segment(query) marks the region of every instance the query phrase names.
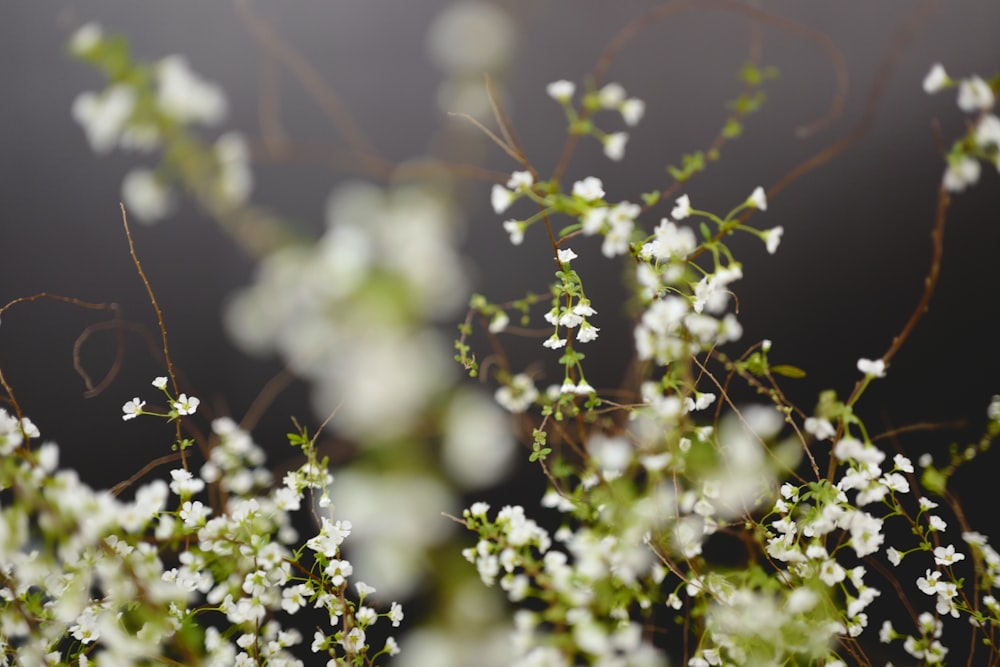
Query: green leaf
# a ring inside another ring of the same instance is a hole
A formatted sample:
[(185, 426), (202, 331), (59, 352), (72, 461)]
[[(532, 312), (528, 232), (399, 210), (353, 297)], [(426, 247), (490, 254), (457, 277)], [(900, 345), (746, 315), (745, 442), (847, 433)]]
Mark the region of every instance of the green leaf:
[(806, 371), (800, 368), (790, 365), (775, 365), (770, 369), (773, 374), (795, 379), (800, 379), (806, 377)]
[(653, 191), (648, 193), (642, 193), (641, 197), (643, 201), (646, 206), (652, 206), (659, 202), (661, 195), (660, 191)]
[(579, 223), (575, 223), (562, 228), (558, 232), (557, 236), (560, 238), (564, 237), (573, 232), (576, 231), (583, 226)]
[(740, 71), (740, 79), (747, 84), (751, 86), (757, 86), (761, 84), (763, 79), (763, 76), (760, 70), (752, 63), (746, 63)]

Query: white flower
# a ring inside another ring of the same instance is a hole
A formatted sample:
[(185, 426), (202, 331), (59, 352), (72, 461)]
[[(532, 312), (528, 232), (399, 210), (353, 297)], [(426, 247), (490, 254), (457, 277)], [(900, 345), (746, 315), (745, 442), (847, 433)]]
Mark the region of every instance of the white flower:
[(579, 395), (587, 395), (592, 394), (597, 392), (590, 384), (585, 381), (580, 381), (575, 388), (575, 393)]
[(183, 392), (173, 404), (174, 409), (178, 412), (179, 415), (187, 415), (194, 414), (201, 400), (193, 396), (189, 397), (185, 394)]
[(989, 85), (980, 76), (974, 76), (964, 80), (960, 83), (957, 104), (964, 111), (970, 113), (991, 108), (994, 103), (994, 94)]
[(978, 182), (980, 175), (981, 168), (978, 160), (974, 158), (966, 156), (961, 156), (958, 158), (949, 160), (948, 165), (943, 180), (944, 187), (951, 192), (961, 192), (965, 190), (967, 186), (973, 185)]
[(103, 32), (99, 24), (95, 22), (88, 22), (77, 30), (70, 39), (69, 47), (71, 52), (76, 55), (84, 55), (96, 46), (103, 39)]
[[(538, 397), (539, 393), (531, 377), (525, 374), (517, 374), (511, 378), (510, 383), (497, 389), (494, 396), (496, 401), (504, 408), (515, 414), (525, 412)], [(482, 508), (482, 506), (473, 505), (474, 510)]]
[(172, 480), (169, 487), (172, 492), (180, 496), (185, 496), (198, 493), (204, 489), (205, 484), (203, 480), (194, 477), (189, 471), (182, 469), (175, 469), (170, 471)]
[(817, 440), (823, 440), (831, 438), (836, 435), (836, 430), (828, 419), (810, 417), (805, 420), (804, 427), (807, 432), (813, 434)]
[(213, 149), (220, 168), (218, 183), (220, 192), (227, 202), (241, 204), (248, 200), (253, 188), (253, 176), (250, 167), (250, 152), (245, 138), (239, 132), (227, 132), (218, 138)]
[(353, 565), (347, 560), (331, 559), (324, 570), (325, 574), (330, 577), (330, 583), (334, 586), (339, 586), (343, 584), (347, 578), (353, 574)]
[(681, 220), (690, 216), (691, 212), (690, 200), (688, 195), (683, 195), (676, 199), (674, 207), (670, 215), (676, 220)]
[(939, 581), (941, 575), (940, 571), (932, 571), (928, 569), (925, 572), (925, 577), (919, 577), (916, 582), (921, 591), (928, 595), (932, 595), (936, 593), (938, 589), (943, 583)]
[(398, 627), (404, 618), (404, 614), (401, 605), (397, 602), (392, 602), (390, 608), (388, 615), (388, 617), (393, 627)]
[(170, 214), (173, 208), (173, 202), (170, 189), (164, 185), (160, 178), (153, 172), (146, 169), (137, 168), (128, 172), (123, 180), (121, 192), (126, 211), (141, 222), (150, 223), (156, 222)]
[(624, 156), (625, 146), (629, 137), (627, 133), (623, 132), (617, 132), (606, 136), (603, 141), (604, 152), (607, 157), (615, 161), (620, 161)]
[(639, 123), (645, 112), (645, 104), (642, 100), (635, 98), (631, 98), (624, 101), (619, 109), (625, 123), (630, 126), (635, 126)]
[(554, 99), (562, 103), (568, 102), (574, 94), (575, 90), (575, 84), (566, 80), (558, 80), (547, 85), (546, 90), (547, 94)]
[(598, 233), (607, 220), (610, 208), (592, 208), (586, 211), (580, 219), (581, 223), (581, 231), (586, 235), (592, 235)]
[(694, 232), (686, 227), (678, 227), (667, 218), (663, 218), (660, 223), (654, 231), (654, 239), (642, 247), (642, 255), (647, 258), (652, 257), (661, 260), (665, 260), (673, 258), (684, 258), (697, 248), (697, 242)]
[(161, 389), (165, 389), (167, 382), (167, 377), (163, 376), (159, 376), (154, 379), (151, 384), (156, 388)]
[(936, 564), (946, 566), (950, 566), (957, 562), (965, 559), (965, 554), (956, 551), (952, 544), (947, 546), (939, 546), (934, 549), (933, 553)]
[(503, 228), (508, 233), (510, 241), (512, 245), (520, 245), (524, 239), (525, 227), (520, 221), (512, 219), (503, 222)]
[(858, 359), (857, 366), (858, 370), (867, 376), (878, 378), (885, 377), (886, 367), (884, 361), (880, 359), (875, 360), (871, 360), (864, 358)]
[(366, 644), (366, 633), (360, 628), (354, 627), (341, 642), (345, 650), (349, 654), (359, 654)]
[(515, 191), (524, 189), (525, 190), (530, 189), (534, 182), (533, 176), (530, 171), (514, 171), (506, 184), (507, 188)]
[(783, 232), (784, 231), (782, 226), (777, 226), (765, 232), (764, 233), (767, 252), (770, 254), (775, 254), (776, 250), (778, 249)]
[(578, 256), (573, 250), (568, 248), (566, 249), (559, 249), (557, 252), (558, 259), (560, 263), (567, 264), (573, 259), (577, 258)]
[(574, 183), (572, 190), (573, 195), (585, 201), (590, 202), (602, 199), (605, 193), (601, 179), (590, 176)]
[(617, 255), (622, 255), (628, 253), (631, 234), (635, 225), (629, 218), (612, 218), (610, 228), (607, 233), (602, 248), (602, 254), (606, 257), (611, 258)]
[(141, 409), (146, 403), (145, 401), (141, 401), (137, 396), (130, 401), (124, 404), (122, 409), (124, 413), (122, 419), (126, 421), (133, 419), (141, 413)]
[(943, 66), (939, 63), (935, 63), (928, 72), (923, 81), (923, 89), (925, 93), (932, 94), (941, 90), (947, 85), (950, 80)]
[(590, 342), (598, 338), (599, 328), (592, 325), (589, 322), (585, 321), (580, 326), (576, 336), (576, 340), (581, 343)]
[(921, 497), (919, 500), (920, 507), (924, 510), (934, 509), (934, 508), (938, 507), (938, 504), (925, 497)]
[(930, 515), (928, 518), (928, 524), (931, 531), (936, 531), (941, 532), (945, 531), (947, 527), (947, 523), (940, 517), (936, 515)]
[(494, 184), (491, 193), (491, 204), (496, 214), (500, 214), (507, 210), (513, 202), (515, 198), (514, 193), (498, 184)]
[(1000, 118), (993, 114), (986, 114), (979, 122), (975, 131), (975, 140), (977, 144), (985, 148), (991, 145), (1000, 147)]
[(749, 198), (747, 200), (747, 204), (752, 207), (762, 211), (766, 211), (767, 205), (766, 195), (762, 187), (758, 186), (753, 191)]
[(914, 468), (910, 459), (901, 454), (896, 454), (893, 459), (896, 469), (906, 473), (914, 473)]
[(598, 92), (598, 101), (602, 108), (607, 109), (614, 109), (619, 107), (625, 101), (626, 93), (624, 89), (620, 84), (612, 82), (605, 85)]
[(510, 322), (509, 317), (504, 311), (497, 311), (492, 317), (488, 326), (488, 331), (491, 333), (500, 333), (506, 329)]
[(203, 79), (190, 69), (185, 58), (174, 54), (161, 60), (157, 68), (157, 79), (158, 83), (157, 102), (163, 111), (184, 123), (195, 122), (211, 125), (220, 122), (225, 116), (227, 109), (226, 99), (219, 87)]
[(72, 117), (82, 126), (92, 150), (99, 154), (107, 153), (117, 144), (133, 112), (136, 96), (132, 88), (123, 84), (117, 84), (109, 88), (99, 95), (91, 92), (80, 93), (72, 104)]
[(547, 348), (554, 349), (559, 349), (565, 346), (567, 342), (566, 339), (560, 339), (556, 333), (553, 333), (550, 337), (543, 342), (543, 346)]

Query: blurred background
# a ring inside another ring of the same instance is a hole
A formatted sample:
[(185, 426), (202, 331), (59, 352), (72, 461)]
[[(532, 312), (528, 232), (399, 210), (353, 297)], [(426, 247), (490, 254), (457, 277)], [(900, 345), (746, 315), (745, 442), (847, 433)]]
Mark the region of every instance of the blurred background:
[[(7, 0), (0, 14), (0, 78), (7, 86), (0, 114), (0, 304), (41, 291), (122, 306), (125, 318), (155, 330), (156, 319), (129, 255), (118, 208), (123, 177), (138, 164), (155, 165), (155, 156), (118, 151), (96, 156), (70, 111), (78, 94), (106, 87), (103, 75), (68, 55), (68, 38), (90, 20), (129, 39), (135, 59), (151, 62), (176, 53), (229, 98), (225, 122), (203, 134), (211, 142), (225, 129), (242, 132), (252, 150), (253, 204), (265, 207), (302, 238), (318, 239), (327, 228), (330, 192), (361, 180), (388, 186), (408, 179), (391, 168), (436, 156), (450, 165), (447, 188), (465, 283), (455, 304), (429, 317), (448, 340), (472, 290), (499, 302), (544, 289), (552, 270), (541, 228), (532, 228), (523, 246), (512, 247), (489, 203), (489, 188), (518, 166), (454, 111), (472, 114), (494, 129), (484, 94), (483, 74), (488, 72), (530, 158), (544, 177), (557, 165), (565, 137), (565, 115), (545, 93), (545, 84), (564, 77), (582, 84), (616, 34), (660, 3), (589, 0), (391, 1), (248, 3), (137, 3), (120, 0), (51, 1)], [(756, 22), (732, 3), (678, 3), (679, 11), (641, 31), (620, 52), (605, 76), (647, 103), (645, 118), (631, 133), (623, 162), (610, 162), (594, 140), (582, 140), (563, 183), (590, 175), (601, 177), (610, 199), (638, 201), (640, 193), (670, 185), (666, 167), (713, 142), (728, 114), (725, 104), (742, 90), (737, 74), (753, 53), (780, 75), (765, 84), (766, 103), (746, 120), (743, 136), (725, 144), (720, 160), (684, 187), (696, 207), (725, 213), (759, 185), (769, 188), (805, 160), (854, 131), (859, 141), (784, 189), (754, 223), (786, 229), (780, 249), (773, 257), (752, 237), (734, 241), (746, 277), (735, 286), (745, 333), (734, 354), (765, 337), (773, 341), (771, 361), (803, 367), (808, 377), (784, 384), (788, 396), (809, 413), (821, 389), (851, 390), (859, 357), (876, 358), (885, 351), (919, 300), (931, 254), (930, 236), (945, 152), (966, 122), (951, 91), (928, 97), (920, 82), (935, 61), (957, 77), (1000, 70), (1000, 4), (971, 0), (812, 3), (797, 0), (746, 3), (774, 17)], [(873, 385), (860, 410), (875, 431), (921, 422), (946, 422), (949, 427), (905, 435), (898, 445), (913, 457), (979, 438), (991, 396), (1000, 392), (996, 252), (1000, 245), (1000, 179), (986, 166), (979, 184), (954, 198), (946, 232), (940, 282), (929, 311), (882, 381)], [(104, 315), (47, 300), (8, 310), (0, 326), (0, 367), (41, 432), (62, 446), (63, 465), (77, 468), (97, 486), (112, 485), (165, 451), (171, 434), (153, 420), (122, 423), (120, 405), (133, 396), (154, 396), (148, 382), (164, 369), (141, 335), (130, 333), (121, 370), (104, 393), (88, 399), (73, 366), (73, 341)], [(155, 225), (131, 221), (137, 251), (165, 314), (173, 356), (189, 392), (202, 397), (205, 416), (242, 415), (289, 359), (273, 354), (249, 355), (228, 336), (223, 314), (236, 293), (254, 283), (259, 260), (227, 234), (192, 198), (179, 193), (173, 213)], [(597, 243), (579, 242), (575, 266), (591, 289), (603, 334), (589, 351), (595, 387), (615, 387), (622, 381), (631, 334), (618, 287), (623, 266), (600, 257)], [(291, 465), (292, 453), (284, 445), (290, 415), (313, 428), (328, 414), (309, 387), (322, 382), (307, 371), (276, 398), (253, 432), (278, 467)], [(961, 480), (971, 523), (985, 532), (998, 526), (986, 490), (997, 458), (992, 456)], [(454, 493), (514, 498), (531, 505), (541, 487), (535, 472), (521, 471)], [(374, 169), (330, 118), (318, 89), (333, 92), (380, 160)], [(96, 380), (110, 367), (116, 349), (112, 333), (96, 333), (82, 351), (82, 363)], [(824, 118), (838, 97), (838, 76), (829, 49), (841, 54), (847, 76), (843, 112), (805, 136), (796, 130)], [(511, 343), (521, 367), (541, 356), (538, 341)], [(346, 437), (329, 451), (335, 459), (350, 460), (358, 439)], [(668, 210), (663, 204), (641, 220), (649, 230)]]

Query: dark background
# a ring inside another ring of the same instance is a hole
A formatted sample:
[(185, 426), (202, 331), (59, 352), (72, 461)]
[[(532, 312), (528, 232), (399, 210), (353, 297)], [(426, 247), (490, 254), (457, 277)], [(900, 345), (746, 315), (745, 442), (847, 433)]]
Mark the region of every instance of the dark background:
[[(903, 49), (883, 88), (873, 125), (860, 142), (786, 189), (754, 223), (786, 228), (782, 246), (773, 258), (751, 237), (733, 243), (747, 276), (736, 285), (747, 345), (766, 337), (774, 341), (771, 361), (802, 366), (809, 377), (785, 383), (789, 396), (809, 413), (819, 390), (833, 387), (845, 396), (857, 378), (856, 359), (881, 356), (918, 301), (929, 264), (937, 188), (944, 165), (935, 128), (948, 146), (966, 122), (950, 91), (931, 97), (920, 90), (924, 73), (938, 60), (955, 76), (1000, 71), (1000, 3), (977, 0), (940, 1)], [(99, 75), (65, 55), (65, 41), (89, 19), (130, 36), (136, 56), (150, 61), (179, 51), (200, 74), (224, 87), (231, 101), (230, 127), (258, 134), (259, 50), (228, 2), (41, 1), (7, 0), (0, 12), (0, 235), (0, 303), (42, 291), (122, 305), (128, 318), (154, 327), (156, 321), (128, 254), (118, 211), (120, 179), (136, 161), (135, 155), (94, 156), (69, 112), (76, 94), (104, 87)], [(980, 185), (953, 199), (940, 282), (928, 315), (859, 408), (873, 431), (918, 422), (966, 419), (966, 426), (902, 437), (899, 445), (914, 458), (926, 450), (943, 456), (949, 443), (978, 439), (990, 398), (1000, 391), (1000, 310), (996, 254), (1000, 241), (1000, 178), (985, 164)], [(834, 95), (834, 68), (817, 44), (772, 28), (763, 28), (763, 61), (781, 70), (762, 111), (748, 119), (744, 136), (726, 147), (721, 161), (686, 187), (695, 204), (723, 213), (760, 185), (769, 187), (795, 165), (850, 131), (860, 121), (874, 80), (901, 30), (921, 5), (910, 0), (814, 2), (788, 0), (759, 3), (763, 9), (827, 34), (844, 54), (850, 77), (846, 112), (833, 126), (807, 139), (797, 139), (793, 128), (822, 116)], [(747, 57), (751, 29), (745, 16), (706, 8), (680, 14), (643, 33), (623, 51), (608, 77), (648, 103), (646, 116), (631, 138), (623, 165), (608, 162), (593, 143), (584, 142), (565, 180), (600, 175), (611, 199), (626, 199), (669, 183), (664, 167), (710, 142), (725, 119), (724, 103), (740, 90), (735, 74)], [(323, 72), (385, 156), (401, 161), (427, 152), (429, 135), (450, 120), (432, 102), (441, 73), (426, 60), (425, 30), (446, 2), (292, 0), (257, 11)], [(121, 423), (120, 405), (134, 395), (153, 396), (149, 381), (163, 369), (132, 335), (123, 371), (105, 394), (88, 400), (72, 367), (72, 344), (82, 329), (104, 317), (52, 302), (39, 302), (6, 312), (0, 330), (0, 365), (28, 415), (63, 448), (63, 465), (77, 467), (96, 485), (111, 485), (164, 451), (172, 434), (153, 420)], [(207, 408), (240, 417), (279, 364), (250, 361), (226, 341), (218, 312), (228, 294), (249, 282), (254, 262), (191, 204), (183, 204), (171, 220), (134, 230), (138, 251), (166, 316), (174, 358)], [(560, 109), (544, 95), (545, 83), (562, 77), (581, 81), (616, 31), (656, 2), (583, 0), (511, 0), (504, 3), (520, 29), (516, 56), (502, 76), (513, 121), (540, 172), (555, 166), (565, 130)], [(475, 268), (475, 288), (500, 301), (543, 289), (551, 268), (539, 230), (532, 229), (524, 246), (512, 248), (488, 204), (488, 184), (472, 182), (463, 187), (469, 225), (465, 246)], [(257, 166), (255, 199), (319, 235), (325, 198), (332, 187), (355, 174), (308, 165)], [(615, 352), (632, 337), (625, 321), (614, 322), (620, 265), (603, 261), (593, 244), (579, 243), (579, 269), (600, 296), (602, 338), (592, 347), (609, 361), (590, 381), (599, 387), (617, 384), (626, 358)], [(995, 530), (996, 455), (987, 455), (958, 481), (973, 527)], [(314, 104), (285, 73), (281, 85), (287, 126), (301, 141), (335, 145), (336, 137)], [(277, 403), (254, 435), (281, 461), (289, 414), (311, 422), (304, 388), (296, 387)], [(85, 350), (85, 364), (97, 378), (107, 366), (113, 346), (107, 334)], [(485, 165), (507, 173), (516, 166), (498, 150), (489, 150)], [(644, 220), (650, 229), (667, 208)]]

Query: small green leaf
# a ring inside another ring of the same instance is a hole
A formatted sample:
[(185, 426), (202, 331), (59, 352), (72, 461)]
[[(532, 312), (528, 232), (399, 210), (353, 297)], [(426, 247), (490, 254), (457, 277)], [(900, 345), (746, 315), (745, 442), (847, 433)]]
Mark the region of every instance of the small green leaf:
[(800, 368), (790, 365), (776, 365), (769, 368), (773, 374), (795, 379), (800, 379), (806, 377), (806, 371)]
[(740, 122), (734, 119), (730, 119), (723, 128), (722, 133), (723, 136), (728, 139), (733, 139), (737, 138), (742, 134), (743, 126)]

